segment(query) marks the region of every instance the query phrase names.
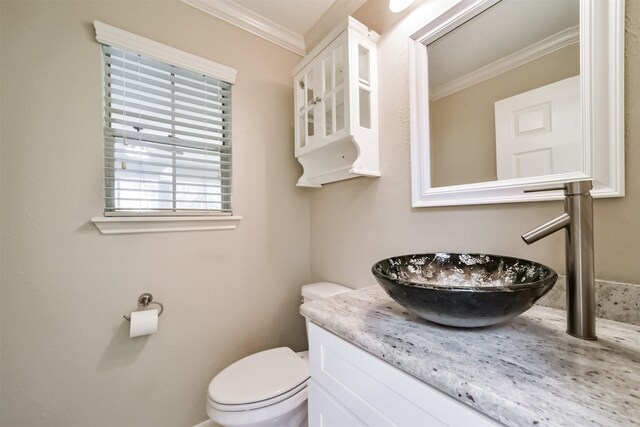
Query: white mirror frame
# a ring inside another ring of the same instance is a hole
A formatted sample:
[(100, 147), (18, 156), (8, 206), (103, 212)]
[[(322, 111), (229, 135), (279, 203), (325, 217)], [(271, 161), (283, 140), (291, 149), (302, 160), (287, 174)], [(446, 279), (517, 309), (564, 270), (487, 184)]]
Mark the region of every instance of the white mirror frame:
[(558, 175), (476, 183), (435, 188), (431, 186), (429, 115), (429, 93), (427, 57), (427, 44), (498, 2), (500, 0), (462, 0), (414, 34), (409, 41), (412, 201), (412, 207), (469, 205), (554, 200), (563, 199), (562, 191), (523, 193), (524, 188), (534, 188), (540, 184), (546, 186), (577, 180), (592, 179), (594, 186), (592, 193), (594, 197), (624, 197), (624, 0), (580, 0), (580, 62), (582, 135), (585, 148), (583, 159), (584, 171)]

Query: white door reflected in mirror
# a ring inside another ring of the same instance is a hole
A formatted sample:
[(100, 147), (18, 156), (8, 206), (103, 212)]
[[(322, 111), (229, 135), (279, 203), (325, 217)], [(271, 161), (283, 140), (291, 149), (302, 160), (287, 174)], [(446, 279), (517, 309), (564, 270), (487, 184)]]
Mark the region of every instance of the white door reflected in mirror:
[(582, 169), (582, 152), (580, 121), (580, 86), (579, 75), (554, 83), (499, 101), (495, 104), (496, 155), (497, 179), (501, 180), (578, 172)]
[[(561, 0), (546, 2), (535, 0), (460, 0), (413, 35), (410, 40), (411, 155), (412, 175), (412, 206), (417, 207), (480, 204), (562, 199), (561, 192), (523, 194), (523, 189), (542, 184), (555, 184), (588, 179), (594, 180), (593, 197), (619, 197), (624, 195), (624, 86), (623, 82), (624, 48), (624, 0)], [(509, 118), (497, 118), (503, 105)], [(565, 81), (569, 87), (559, 89)]]

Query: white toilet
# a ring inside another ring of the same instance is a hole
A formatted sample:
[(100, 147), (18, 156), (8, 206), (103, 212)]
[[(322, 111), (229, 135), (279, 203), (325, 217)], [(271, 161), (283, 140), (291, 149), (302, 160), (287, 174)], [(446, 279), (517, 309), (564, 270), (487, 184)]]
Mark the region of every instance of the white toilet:
[[(212, 420), (224, 427), (244, 426), (243, 427), (279, 426), (296, 427), (307, 426), (307, 383), (309, 375), (307, 352), (296, 353), (288, 347), (281, 347), (252, 354), (230, 365), (213, 378), (208, 388), (207, 413)], [(326, 298), (352, 290), (330, 282), (321, 282), (302, 286), (303, 302)]]

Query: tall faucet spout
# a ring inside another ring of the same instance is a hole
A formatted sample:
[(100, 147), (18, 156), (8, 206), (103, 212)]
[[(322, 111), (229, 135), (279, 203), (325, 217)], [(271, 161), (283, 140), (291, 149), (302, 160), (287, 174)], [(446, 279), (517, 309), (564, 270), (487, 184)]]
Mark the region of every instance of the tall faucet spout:
[(525, 243), (529, 245), (545, 237), (570, 225), (571, 223), (571, 218), (566, 212), (558, 217), (542, 225), (531, 231), (526, 233), (521, 236)]
[[(521, 236), (528, 245), (561, 229), (565, 228), (566, 285), (567, 307), (567, 333), (578, 338), (590, 340), (596, 339), (596, 317), (593, 230), (593, 213), (592, 198), (590, 192), (593, 184), (589, 181), (568, 182), (564, 185), (565, 201), (565, 213), (557, 218)], [(528, 190), (526, 192), (557, 190), (558, 186)]]

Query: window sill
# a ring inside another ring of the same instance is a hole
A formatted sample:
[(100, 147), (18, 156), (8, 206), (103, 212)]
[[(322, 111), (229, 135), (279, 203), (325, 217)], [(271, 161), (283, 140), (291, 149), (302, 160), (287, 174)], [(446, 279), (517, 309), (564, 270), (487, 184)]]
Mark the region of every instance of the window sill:
[(106, 217), (98, 216), (91, 219), (95, 226), (99, 229), (102, 234), (118, 234), (149, 233), (189, 231), (230, 230), (235, 229), (242, 218), (241, 216), (203, 216), (181, 217)]

